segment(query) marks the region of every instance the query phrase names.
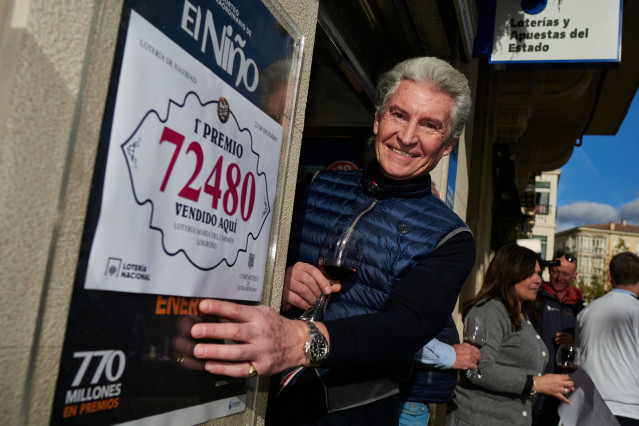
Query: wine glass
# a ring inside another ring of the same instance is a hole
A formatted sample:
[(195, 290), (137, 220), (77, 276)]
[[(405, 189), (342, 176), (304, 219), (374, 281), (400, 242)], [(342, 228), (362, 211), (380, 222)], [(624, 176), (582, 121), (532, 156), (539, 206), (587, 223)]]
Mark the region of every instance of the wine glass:
[[(471, 319), (467, 318), (464, 322), (464, 342), (472, 345), (480, 349), (486, 342), (487, 336), (487, 328), (486, 319), (476, 317)], [(477, 378), (481, 378), (482, 375), (479, 369), (473, 370), (469, 369), (465, 372), (467, 377)]]
[(580, 352), (580, 348), (575, 346), (565, 345), (560, 345), (557, 352), (556, 357), (556, 365), (560, 372), (564, 374), (569, 374), (575, 371), (579, 368), (581, 361)]
[[(362, 250), (364, 239), (363, 235), (352, 227), (338, 224), (332, 228), (326, 236), (319, 251), (318, 260), (318, 266), (323, 275), (332, 283), (339, 281), (343, 282), (355, 274), (359, 267), (361, 262), (363, 253)], [(328, 303), (329, 296), (323, 293), (314, 304), (305, 311), (299, 318), (312, 321), (319, 321), (323, 320), (325, 311)]]

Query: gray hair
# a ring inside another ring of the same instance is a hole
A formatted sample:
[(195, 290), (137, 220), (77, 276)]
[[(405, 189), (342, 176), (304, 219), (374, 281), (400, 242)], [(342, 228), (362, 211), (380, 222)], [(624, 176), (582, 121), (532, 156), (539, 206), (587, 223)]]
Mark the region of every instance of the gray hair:
[(403, 80), (410, 80), (420, 83), (431, 84), (443, 92), (451, 96), (454, 102), (451, 112), (451, 125), (447, 140), (453, 140), (459, 138), (470, 115), (472, 102), (467, 78), (460, 72), (443, 60), (433, 57), (419, 57), (406, 60), (397, 64), (389, 71), (381, 75), (378, 81), (378, 102), (376, 106), (376, 113), (380, 117), (385, 110), (390, 98)]

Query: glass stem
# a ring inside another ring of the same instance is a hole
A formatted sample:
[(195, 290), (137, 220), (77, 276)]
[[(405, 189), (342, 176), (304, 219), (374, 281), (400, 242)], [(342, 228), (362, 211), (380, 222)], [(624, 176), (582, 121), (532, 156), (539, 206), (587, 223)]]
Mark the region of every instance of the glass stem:
[(322, 321), (327, 307), (330, 296), (323, 293), (317, 300), (316, 302), (307, 309), (304, 312), (299, 318), (302, 319), (312, 321)]

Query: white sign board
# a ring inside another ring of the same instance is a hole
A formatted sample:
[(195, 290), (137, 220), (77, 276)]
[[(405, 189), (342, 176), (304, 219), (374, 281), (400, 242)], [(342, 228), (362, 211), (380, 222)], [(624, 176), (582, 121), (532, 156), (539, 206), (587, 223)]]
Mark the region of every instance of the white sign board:
[[(86, 275), (85, 288), (128, 292), (259, 301), (261, 297), (283, 132), (281, 126), (133, 10), (126, 39), (107, 158), (101, 208)], [(247, 71), (239, 81), (248, 86), (252, 85), (257, 73), (251, 74), (251, 58), (244, 58)]]
[(621, 0), (540, 0), (536, 9), (527, 9), (531, 14), (522, 9), (522, 0), (497, 0), (493, 45), (490, 63), (536, 63), (559, 62), (619, 62), (621, 53)]

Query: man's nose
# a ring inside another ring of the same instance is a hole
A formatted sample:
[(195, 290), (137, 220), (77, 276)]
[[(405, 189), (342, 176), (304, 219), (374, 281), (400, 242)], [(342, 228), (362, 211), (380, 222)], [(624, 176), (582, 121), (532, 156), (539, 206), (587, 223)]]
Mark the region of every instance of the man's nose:
[(402, 129), (398, 133), (398, 138), (403, 145), (409, 145), (413, 144), (417, 142), (417, 131), (418, 131), (416, 122), (409, 121), (403, 124)]

